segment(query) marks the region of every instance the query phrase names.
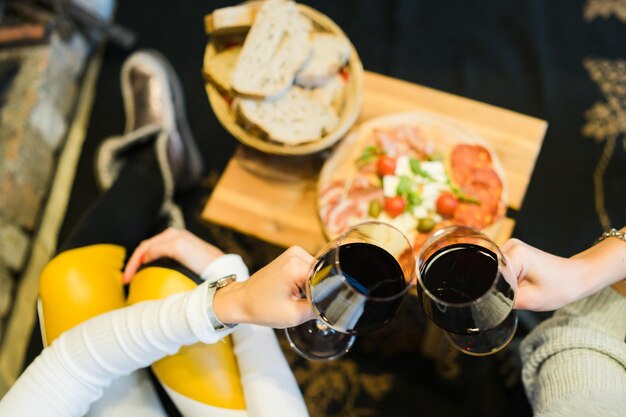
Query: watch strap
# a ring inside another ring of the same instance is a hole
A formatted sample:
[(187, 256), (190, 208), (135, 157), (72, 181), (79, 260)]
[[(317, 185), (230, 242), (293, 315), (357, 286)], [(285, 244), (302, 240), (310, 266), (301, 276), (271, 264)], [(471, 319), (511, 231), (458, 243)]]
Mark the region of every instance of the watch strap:
[(208, 284), (207, 299), (207, 309), (206, 309), (209, 320), (214, 330), (219, 331), (228, 328), (232, 328), (236, 326), (236, 324), (227, 324), (223, 323), (219, 320), (215, 314), (213, 304), (215, 294), (218, 289), (222, 288), (235, 281), (237, 277), (236, 274), (232, 274), (225, 277), (219, 279)]

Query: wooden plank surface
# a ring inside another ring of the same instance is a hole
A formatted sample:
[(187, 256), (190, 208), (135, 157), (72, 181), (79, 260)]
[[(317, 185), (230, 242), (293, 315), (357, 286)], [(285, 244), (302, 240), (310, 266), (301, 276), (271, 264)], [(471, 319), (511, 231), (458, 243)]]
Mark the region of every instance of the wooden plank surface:
[[(322, 154), (300, 157), (268, 155), (240, 146), (233, 155), (201, 215), (204, 219), (281, 246), (300, 245), (312, 253), (316, 252), (325, 241), (317, 214), (316, 194), (317, 176), (326, 155)], [(417, 110), (433, 112), (452, 119), (474, 131), (485, 139), (493, 148), (503, 165), (509, 189), (508, 194), (509, 206), (517, 210), (521, 206), (547, 126), (545, 121), (486, 104), (366, 71), (364, 81), (365, 87), (363, 107), (358, 122), (394, 112)], [(493, 239), (500, 244), (511, 235), (514, 221), (505, 218)]]
[(204, 219), (281, 246), (300, 245), (314, 254), (325, 240), (317, 215), (316, 194), (317, 175), (323, 162), (319, 155), (312, 157), (289, 157), (264, 154), (241, 145), (233, 155), (201, 215)]

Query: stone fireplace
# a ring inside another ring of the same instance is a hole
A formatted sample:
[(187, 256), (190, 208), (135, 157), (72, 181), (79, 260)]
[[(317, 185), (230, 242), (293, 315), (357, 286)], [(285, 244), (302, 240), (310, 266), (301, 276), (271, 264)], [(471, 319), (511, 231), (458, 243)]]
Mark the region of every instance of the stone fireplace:
[[(7, 391), (22, 370), (25, 353), (35, 321), (35, 308), (39, 272), (54, 252), (56, 244), (56, 234), (61, 223), (73, 177), (73, 170), (78, 158), (82, 144), (80, 134), (73, 140), (69, 137), (78, 118), (88, 119), (90, 100), (81, 99), (84, 90), (95, 84), (98, 58), (97, 47), (100, 42), (88, 38), (79, 31), (62, 36), (52, 28), (44, 40), (0, 48), (0, 397)], [(111, 18), (114, 0), (72, 0), (105, 21)]]

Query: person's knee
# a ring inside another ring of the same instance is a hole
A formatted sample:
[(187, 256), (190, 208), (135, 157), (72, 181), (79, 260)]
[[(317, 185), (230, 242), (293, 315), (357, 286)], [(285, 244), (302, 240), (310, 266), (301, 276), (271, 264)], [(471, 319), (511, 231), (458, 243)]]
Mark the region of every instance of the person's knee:
[[(236, 359), (230, 338), (226, 337), (222, 342), (209, 345), (201, 343), (182, 347), (179, 352), (155, 362), (152, 366), (155, 375), (177, 406), (184, 410), (190, 402), (195, 404), (195, 409), (204, 409), (208, 413), (215, 409), (227, 409), (232, 413), (246, 408)], [(133, 277), (129, 287), (128, 305), (150, 300), (161, 299), (171, 295), (192, 290), (198, 285), (194, 280), (180, 271), (167, 267), (172, 265), (166, 262), (144, 268)]]
[(40, 274), (39, 287), (39, 293), (41, 298), (46, 299), (54, 298), (59, 293), (58, 289), (69, 287), (78, 276), (81, 279), (87, 279), (87, 274), (83, 265), (73, 263), (75, 256), (68, 256), (68, 253), (63, 253), (51, 259), (46, 265)]
[(48, 262), (42, 271), (39, 284), (39, 293), (41, 305), (40, 313), (46, 340), (48, 344), (64, 331), (96, 315), (124, 306), (125, 298), (121, 278), (121, 274), (125, 253), (124, 249), (118, 246), (110, 245), (95, 245), (88, 247), (69, 250), (58, 255)]

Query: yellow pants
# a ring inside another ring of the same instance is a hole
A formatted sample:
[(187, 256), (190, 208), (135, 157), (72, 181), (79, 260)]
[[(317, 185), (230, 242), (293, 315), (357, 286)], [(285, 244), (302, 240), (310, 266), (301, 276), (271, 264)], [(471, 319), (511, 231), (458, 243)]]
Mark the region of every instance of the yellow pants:
[[(172, 294), (193, 289), (197, 284), (181, 273), (170, 269), (158, 267), (148, 267), (136, 274), (131, 284), (128, 298), (125, 297), (122, 281), (122, 270), (125, 257), (125, 248), (116, 245), (100, 244), (71, 250), (61, 253), (50, 261), (42, 273), (40, 283), (41, 319), (45, 345), (49, 344), (63, 332), (96, 315), (142, 301), (164, 298)], [(153, 372), (166, 388), (192, 400), (214, 407), (236, 410), (246, 409), (236, 361), (230, 338), (225, 338), (223, 342), (207, 345), (201, 343), (184, 347), (175, 355), (163, 358), (152, 365)]]

